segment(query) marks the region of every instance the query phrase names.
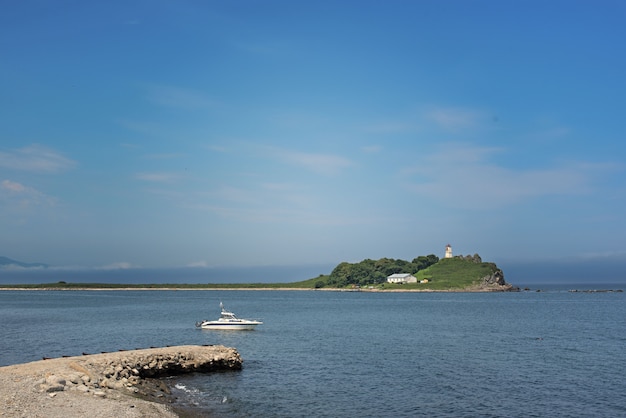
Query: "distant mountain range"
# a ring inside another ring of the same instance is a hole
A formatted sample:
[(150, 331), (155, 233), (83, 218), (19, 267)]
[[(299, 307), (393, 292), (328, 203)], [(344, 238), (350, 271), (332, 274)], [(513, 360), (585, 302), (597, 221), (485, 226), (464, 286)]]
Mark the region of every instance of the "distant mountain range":
[(24, 268), (47, 268), (48, 266), (47, 264), (39, 263), (26, 263), (18, 261), (2, 256), (0, 256), (0, 267), (15, 266), (21, 267)]

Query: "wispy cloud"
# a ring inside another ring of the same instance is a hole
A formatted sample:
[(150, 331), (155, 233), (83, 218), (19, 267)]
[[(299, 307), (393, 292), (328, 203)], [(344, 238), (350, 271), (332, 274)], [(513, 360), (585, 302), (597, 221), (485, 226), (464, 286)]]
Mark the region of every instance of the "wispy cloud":
[(626, 250), (620, 249), (615, 250), (609, 250), (601, 252), (589, 252), (581, 254), (579, 257), (584, 260), (599, 261), (624, 260), (626, 260)]
[(423, 196), (454, 207), (480, 209), (497, 208), (509, 205), (528, 199), (551, 195), (578, 195), (592, 192), (594, 179), (598, 176), (621, 169), (613, 164), (591, 164), (574, 162), (565, 164), (558, 164), (551, 167), (521, 170), (512, 169), (499, 164), (494, 157), (505, 150), (497, 148), (474, 147), (462, 144), (448, 144), (444, 149), (416, 161), (415, 165), (404, 172), (410, 180), (410, 189)]
[(367, 133), (380, 134), (392, 134), (405, 133), (416, 132), (420, 130), (419, 126), (413, 121), (386, 121), (364, 126), (363, 130)]
[[(156, 136), (157, 137), (162, 136), (166, 130), (165, 126), (159, 123), (155, 122), (136, 121), (132, 120), (122, 119), (118, 119), (116, 122), (121, 126), (130, 131), (144, 135)], [(142, 147), (133, 145), (134, 148), (140, 148)]]
[(371, 225), (382, 220), (369, 217), (356, 215), (352, 214), (348, 215), (316, 211), (309, 208), (293, 207), (261, 207), (249, 206), (237, 207), (228, 205), (210, 204), (197, 204), (188, 206), (191, 209), (209, 212), (217, 215), (224, 219), (235, 220), (238, 222), (261, 223), (277, 223), (281, 225), (293, 224), (327, 226), (340, 225)]
[(27, 266), (23, 266), (15, 264), (3, 264), (5, 265), (0, 265), (0, 270), (15, 271), (27, 271), (40, 270), (44, 270), (48, 268), (44, 265)]
[(183, 177), (180, 175), (175, 173), (165, 172), (153, 172), (151, 173), (145, 172), (143, 173), (137, 173), (135, 176), (136, 179), (149, 182), (164, 183), (172, 183), (178, 181)]
[(205, 148), (210, 151), (212, 152), (219, 153), (224, 153), (229, 151), (229, 150), (226, 146), (220, 145), (216, 145), (210, 144), (212, 145), (207, 145)]
[(79, 272), (102, 271), (114, 271), (119, 270), (140, 269), (144, 266), (134, 264), (127, 262), (121, 261), (123, 262), (113, 262), (109, 264), (89, 266), (90, 265), (80, 265), (76, 264), (68, 265), (53, 265), (45, 267), (47, 270), (63, 272)]
[(3, 180), (0, 184), (0, 201), (4, 202), (6, 206), (10, 206), (22, 210), (39, 206), (53, 206), (57, 203), (57, 199), (49, 196), (31, 187), (26, 186), (20, 183), (9, 180)]
[(282, 40), (275, 42), (263, 42), (265, 43), (257, 42), (234, 42), (232, 45), (236, 48), (247, 53), (257, 55), (278, 57), (287, 54), (293, 54), (293, 49), (290, 48), (287, 42)]
[(128, 262), (115, 262), (110, 264), (101, 266), (96, 268), (96, 269), (101, 270), (126, 270), (140, 267), (136, 266)]
[(560, 140), (567, 136), (571, 133), (571, 129), (565, 126), (557, 126), (549, 128), (539, 131), (530, 133), (527, 137), (527, 140), (538, 141), (543, 141), (548, 142), (553, 141)]
[(367, 134), (380, 134), (384, 135), (407, 134), (417, 134), (423, 132), (434, 125), (437, 128), (450, 133), (461, 133), (467, 130), (481, 129), (486, 127), (496, 119), (487, 111), (483, 109), (451, 106), (430, 106), (424, 105), (409, 111), (401, 112), (393, 117), (371, 122), (362, 126), (361, 130)]
[(482, 110), (454, 107), (436, 107), (426, 111), (424, 115), (426, 119), (434, 123), (441, 128), (447, 131), (457, 132), (467, 129), (475, 128), (480, 126), (488, 120), (488, 113)]
[(383, 147), (379, 145), (368, 145), (370, 146), (365, 146), (361, 147), (361, 151), (362, 151), (369, 154), (373, 154), (378, 153), (381, 151), (382, 151)]
[(175, 159), (180, 158), (185, 156), (185, 154), (181, 153), (161, 153), (159, 154), (148, 154), (143, 157), (143, 158), (153, 160), (162, 160)]
[(193, 268), (205, 268), (209, 267), (209, 264), (205, 261), (196, 261), (187, 264), (186, 267)]
[(48, 173), (54, 173), (66, 170), (74, 167), (77, 164), (72, 160), (64, 156), (60, 153), (56, 151), (41, 145), (35, 144), (23, 148), (6, 151), (0, 151), (0, 167), (14, 170), (35, 172)]
[(221, 201), (244, 203), (248, 204), (258, 202), (257, 194), (250, 190), (243, 188), (226, 185), (223, 185), (212, 193), (213, 196)]
[(243, 186), (222, 185), (212, 191), (196, 195), (195, 203), (190, 202), (188, 206), (195, 209), (208, 210), (230, 218), (239, 214), (255, 213), (260, 214), (266, 211), (271, 212), (270, 216), (262, 215), (261, 217), (267, 219), (274, 217), (278, 220), (285, 215), (285, 211), (300, 210), (311, 206), (311, 198), (294, 185), (274, 183), (262, 183)]
[(273, 156), (286, 163), (307, 169), (319, 174), (330, 175), (334, 175), (349, 167), (354, 166), (354, 162), (344, 157), (331, 154), (310, 153), (281, 149), (273, 149), (270, 151)]
[(2, 189), (3, 189), (12, 193), (22, 193), (26, 191), (27, 189), (26, 187), (19, 183), (8, 180), (4, 180), (1, 185)]
[(210, 213), (218, 216), (223, 219), (256, 224), (265, 224), (269, 223), (288, 224), (338, 225), (358, 223), (363, 220), (353, 214), (349, 216), (339, 215), (329, 211), (325, 201), (305, 186), (297, 182), (253, 182), (242, 186), (222, 185), (212, 191), (196, 195), (194, 199), (185, 199), (184, 206), (188, 209)]
[(196, 109), (210, 109), (220, 105), (220, 102), (209, 97), (197, 90), (187, 89), (173, 86), (157, 85), (150, 85), (148, 88), (148, 96), (149, 100), (158, 105), (163, 106), (189, 110)]

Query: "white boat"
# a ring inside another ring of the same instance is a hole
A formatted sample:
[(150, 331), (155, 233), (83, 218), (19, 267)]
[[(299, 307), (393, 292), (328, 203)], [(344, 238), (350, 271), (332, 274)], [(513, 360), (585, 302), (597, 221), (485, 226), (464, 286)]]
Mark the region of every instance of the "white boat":
[(196, 323), (196, 327), (213, 330), (252, 330), (258, 325), (262, 324), (262, 322), (257, 320), (239, 318), (233, 313), (225, 309), (223, 303), (220, 301), (221, 314), (219, 319), (215, 320), (205, 320)]

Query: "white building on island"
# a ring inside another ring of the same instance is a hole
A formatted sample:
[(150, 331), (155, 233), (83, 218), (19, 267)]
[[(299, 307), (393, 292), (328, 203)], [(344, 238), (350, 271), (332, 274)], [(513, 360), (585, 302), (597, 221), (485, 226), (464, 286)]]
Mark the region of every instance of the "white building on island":
[(417, 278), (410, 274), (406, 273), (398, 273), (388, 276), (387, 281), (389, 283), (402, 284), (413, 283), (417, 283)]
[(453, 258), (452, 249), (451, 245), (449, 244), (447, 244), (445, 248), (445, 254), (444, 258)]

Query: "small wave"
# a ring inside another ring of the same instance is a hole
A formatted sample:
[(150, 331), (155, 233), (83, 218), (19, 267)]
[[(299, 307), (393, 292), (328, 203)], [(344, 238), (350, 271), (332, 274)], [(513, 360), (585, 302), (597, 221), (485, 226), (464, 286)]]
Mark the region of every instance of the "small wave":
[(173, 386), (177, 389), (189, 394), (197, 394), (201, 392), (197, 389), (196, 388), (190, 389), (185, 385), (180, 383), (177, 383)]

